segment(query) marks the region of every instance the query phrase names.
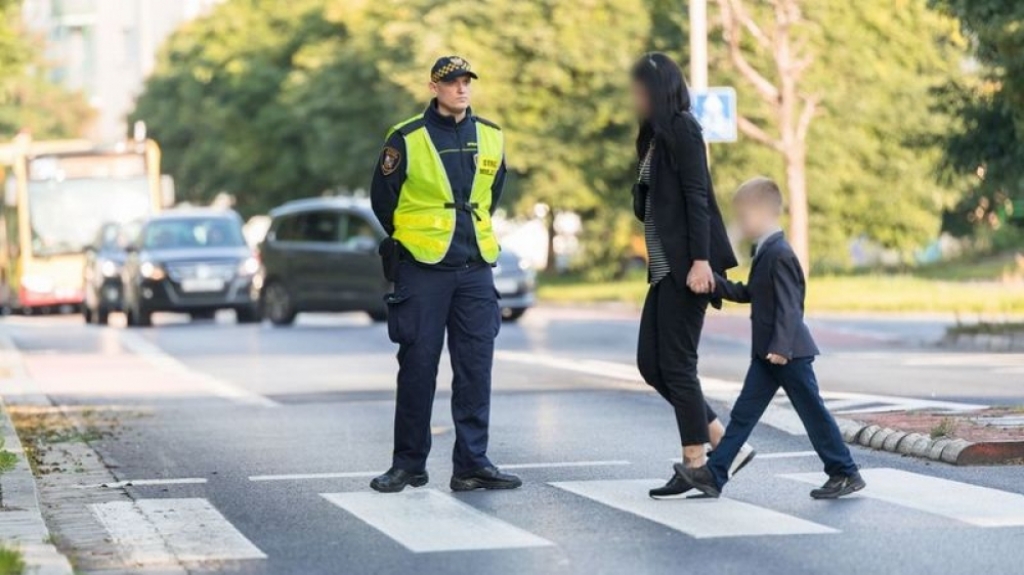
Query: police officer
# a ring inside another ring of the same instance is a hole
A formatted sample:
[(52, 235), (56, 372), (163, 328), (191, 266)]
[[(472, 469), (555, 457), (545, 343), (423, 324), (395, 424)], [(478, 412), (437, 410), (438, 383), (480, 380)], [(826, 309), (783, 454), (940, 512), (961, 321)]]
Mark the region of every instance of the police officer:
[(371, 482), (371, 488), (381, 492), (399, 492), (407, 486), (419, 487), (429, 482), (425, 466), (431, 443), (430, 423), (439, 361), (446, 335), (453, 373), (451, 408), (456, 432), (451, 490), (514, 489), (521, 485), (520, 478), (500, 472), (487, 457), (489, 414), (494, 341), (500, 326), (500, 313), (491, 268), (500, 252), (491, 222), (505, 179), (503, 136), (499, 126), (473, 115), (470, 105), (471, 81), (477, 78), (467, 61), (457, 56), (441, 57), (431, 69), (430, 88), (435, 97), (424, 113), (393, 127), (389, 134), (374, 175), (371, 193), (374, 212), (390, 236), (381, 249), (396, 288), (387, 297), (389, 338), (400, 346), (392, 468)]

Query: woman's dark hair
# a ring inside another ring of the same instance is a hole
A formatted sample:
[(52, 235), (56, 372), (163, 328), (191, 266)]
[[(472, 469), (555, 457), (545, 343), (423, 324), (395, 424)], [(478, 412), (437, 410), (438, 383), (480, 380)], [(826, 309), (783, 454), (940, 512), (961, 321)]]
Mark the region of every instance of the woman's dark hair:
[(651, 140), (656, 137), (671, 145), (672, 138), (667, 137), (671, 129), (673, 118), (680, 113), (689, 112), (691, 107), (690, 95), (681, 68), (666, 54), (658, 52), (651, 52), (642, 56), (634, 65), (631, 71), (632, 79), (643, 84), (646, 88), (650, 99), (650, 116), (642, 121), (636, 143), (638, 155), (643, 155)]

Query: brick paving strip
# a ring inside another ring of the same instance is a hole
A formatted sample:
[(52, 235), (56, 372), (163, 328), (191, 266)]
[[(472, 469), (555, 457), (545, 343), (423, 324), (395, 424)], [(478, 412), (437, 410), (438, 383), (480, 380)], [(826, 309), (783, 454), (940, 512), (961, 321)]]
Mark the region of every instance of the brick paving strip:
[(846, 442), (879, 450), (938, 461), (960, 466), (977, 465), (1002, 465), (1011, 464), (1024, 465), (1024, 409), (998, 407), (964, 413), (953, 413), (934, 410), (918, 410), (858, 415), (858, 420), (837, 419)]
[[(21, 431), (28, 439), (30, 433), (23, 422), (39, 421), (49, 429), (56, 428), (67, 434), (73, 434), (76, 439), (42, 445), (54, 449), (40, 449), (33, 455), (38, 476), (33, 476), (28, 464), (28, 454), (19, 453), (19, 480), (13, 480), (11, 475), (4, 475), (5, 499), (10, 488), (11, 503), (35, 511), (27, 516), (26, 522), (36, 529), (20, 548), (29, 566), (27, 573), (38, 575), (69, 575), (73, 573), (88, 573), (92, 575), (126, 575), (143, 573), (149, 575), (182, 575), (188, 572), (181, 564), (140, 565), (123, 556), (120, 548), (90, 509), (90, 505), (121, 501), (133, 501), (132, 494), (122, 486), (99, 489), (83, 489), (82, 485), (118, 485), (118, 480), (107, 467), (100, 456), (88, 443), (87, 438), (95, 433), (83, 416), (83, 410), (54, 405), (48, 397), (40, 393), (24, 366), (21, 355), (8, 335), (0, 331), (0, 388), (7, 406), (0, 415), (3, 433), (15, 437), (7, 444), (20, 446), (9, 416), (13, 414), (22, 426)], [(6, 513), (0, 512), (0, 540), (8, 541)], [(15, 488), (23, 494), (15, 504)], [(73, 572), (68, 560), (60, 552), (66, 553), (74, 565)]]

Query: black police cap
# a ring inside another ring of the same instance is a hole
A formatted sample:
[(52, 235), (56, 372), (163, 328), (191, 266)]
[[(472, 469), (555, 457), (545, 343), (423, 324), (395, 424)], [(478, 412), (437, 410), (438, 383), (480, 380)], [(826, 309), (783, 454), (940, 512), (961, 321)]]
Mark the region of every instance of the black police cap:
[(461, 76), (468, 76), (474, 79), (479, 78), (471, 69), (469, 62), (458, 56), (445, 56), (436, 61), (431, 70), (431, 82), (444, 82), (453, 80)]

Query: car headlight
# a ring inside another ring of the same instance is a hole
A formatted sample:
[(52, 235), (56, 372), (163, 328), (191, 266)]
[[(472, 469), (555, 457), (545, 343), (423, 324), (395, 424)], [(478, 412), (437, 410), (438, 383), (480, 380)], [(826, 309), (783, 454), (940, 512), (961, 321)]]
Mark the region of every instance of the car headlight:
[(155, 281), (159, 281), (165, 278), (166, 274), (162, 267), (151, 262), (143, 262), (140, 266), (139, 271), (144, 278)]
[(255, 257), (249, 257), (239, 263), (238, 274), (242, 276), (251, 276), (256, 274), (260, 268), (260, 261)]
[(531, 270), (532, 266), (531, 264), (528, 260), (524, 259), (520, 259), (518, 262), (518, 266), (520, 270), (525, 271)]
[(103, 260), (100, 265), (100, 269), (102, 276), (110, 278), (115, 277), (119, 275), (120, 271), (119, 267), (117, 263), (111, 260)]
[(38, 276), (28, 275), (21, 278), (21, 286), (27, 291), (39, 293), (48, 293), (54, 291), (54, 283), (52, 279), (44, 276)]

